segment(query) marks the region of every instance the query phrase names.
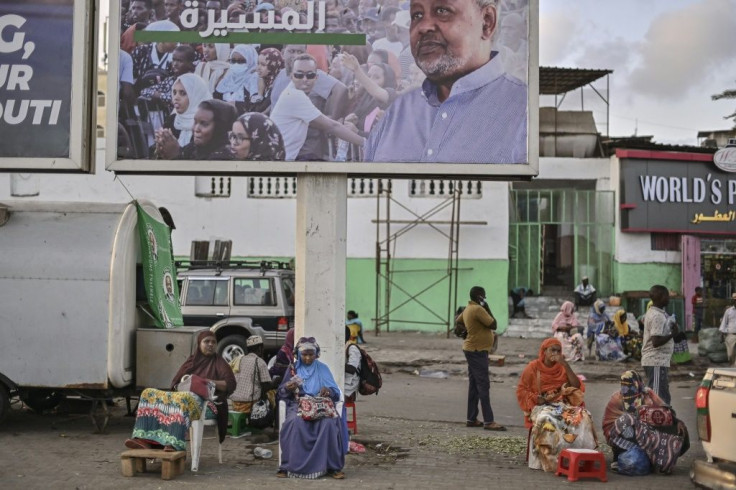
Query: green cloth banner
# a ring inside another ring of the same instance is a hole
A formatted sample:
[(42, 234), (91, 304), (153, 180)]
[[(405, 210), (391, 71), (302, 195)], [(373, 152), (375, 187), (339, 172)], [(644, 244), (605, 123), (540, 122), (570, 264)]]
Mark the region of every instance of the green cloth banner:
[(179, 294), (172, 251), (170, 229), (167, 225), (158, 221), (145, 212), (137, 201), (138, 230), (140, 239), (142, 260), (146, 295), (154, 317), (156, 326), (160, 328), (172, 328), (183, 325), (183, 321), (179, 301)]

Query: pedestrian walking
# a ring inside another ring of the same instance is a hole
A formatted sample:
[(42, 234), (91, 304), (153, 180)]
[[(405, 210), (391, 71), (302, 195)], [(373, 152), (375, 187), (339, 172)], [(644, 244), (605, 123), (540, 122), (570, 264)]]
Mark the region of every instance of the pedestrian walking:
[(728, 361), (730, 366), (736, 366), (736, 354), (735, 350), (736, 344), (736, 293), (731, 295), (733, 305), (726, 309), (721, 323), (719, 329), (723, 337), (723, 339), (727, 349)]

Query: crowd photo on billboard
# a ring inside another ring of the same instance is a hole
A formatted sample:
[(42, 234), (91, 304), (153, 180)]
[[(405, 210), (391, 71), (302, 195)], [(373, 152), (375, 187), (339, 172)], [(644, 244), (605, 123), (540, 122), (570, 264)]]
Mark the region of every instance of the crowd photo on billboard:
[[(220, 160), (348, 162), (423, 162), (528, 164), (529, 0), (184, 0), (120, 0), (118, 160)], [(237, 44), (237, 33), (281, 33), (300, 41), (292, 44)], [(350, 39), (345, 44), (313, 44), (321, 38), (328, 42)]]

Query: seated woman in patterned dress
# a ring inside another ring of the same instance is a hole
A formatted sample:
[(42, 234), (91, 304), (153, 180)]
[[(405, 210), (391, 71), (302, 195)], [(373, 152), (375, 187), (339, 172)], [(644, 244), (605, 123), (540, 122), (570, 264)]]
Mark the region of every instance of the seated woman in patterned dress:
[(517, 390), (517, 399), (520, 407), (524, 413), (525, 426), (531, 429), (528, 444), (528, 466), (533, 469), (542, 469), (547, 472), (556, 471), (559, 452), (566, 448), (594, 449), (599, 445), (590, 413), (583, 406), (584, 384), (575, 374), (563, 356), (561, 342), (553, 337), (542, 342), (538, 358), (528, 364), (522, 373)]
[[(186, 449), (186, 437), (192, 420), (199, 419), (207, 401), (192, 392), (166, 391), (148, 388), (141, 395), (137, 409), (135, 426), (131, 438), (125, 441), (125, 446), (132, 449), (158, 449), (162, 448), (166, 451), (182, 451)], [(195, 374), (214, 384), (216, 398), (214, 402), (220, 443), (224, 440), (227, 431), (228, 415), (227, 397), (235, 390), (236, 380), (230, 367), (221, 356), (217, 355), (217, 341), (214, 333), (208, 329), (200, 332), (197, 337), (197, 351), (186, 360), (172, 380), (171, 388), (175, 390), (183, 376)]]

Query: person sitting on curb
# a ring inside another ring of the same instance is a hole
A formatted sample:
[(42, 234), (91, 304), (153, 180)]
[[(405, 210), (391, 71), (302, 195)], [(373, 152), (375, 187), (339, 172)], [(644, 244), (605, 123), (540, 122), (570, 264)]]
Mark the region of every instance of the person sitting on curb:
[(589, 279), (587, 276), (583, 276), (579, 285), (574, 289), (575, 303), (576, 307), (593, 305), (596, 300), (596, 289), (589, 283)]

